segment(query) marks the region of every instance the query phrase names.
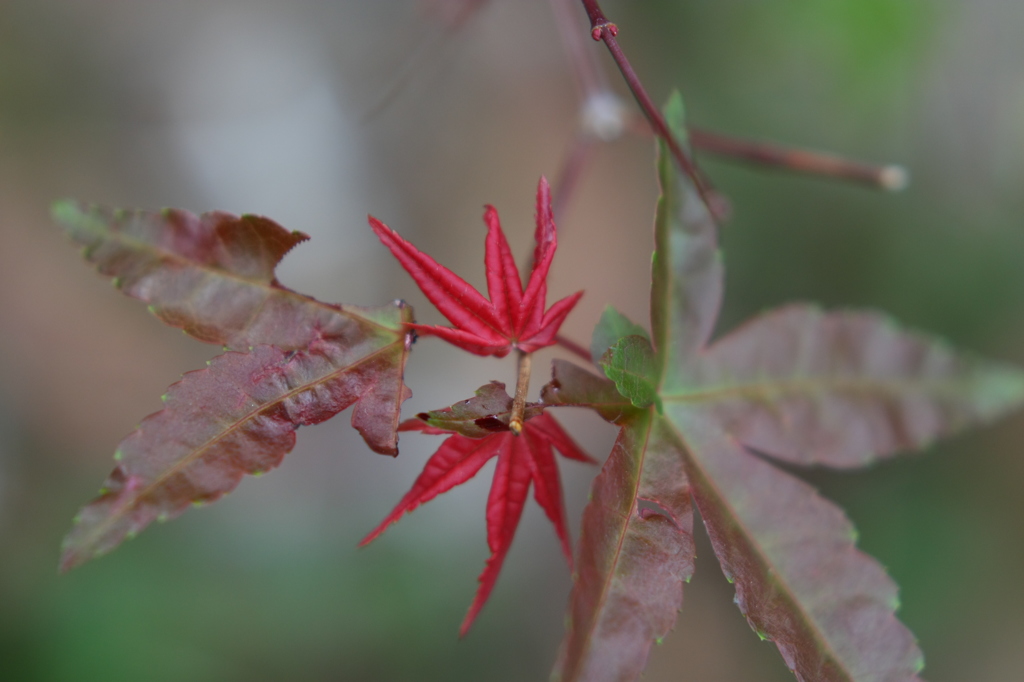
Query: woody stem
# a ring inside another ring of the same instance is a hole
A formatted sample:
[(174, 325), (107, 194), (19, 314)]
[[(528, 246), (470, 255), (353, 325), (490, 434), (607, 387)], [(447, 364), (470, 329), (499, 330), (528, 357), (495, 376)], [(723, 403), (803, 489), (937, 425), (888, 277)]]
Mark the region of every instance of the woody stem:
[(532, 355), (518, 350), (518, 376), (509, 423), (509, 427), (513, 434), (518, 436), (523, 430), (527, 391), (529, 387), (532, 359)]
[(741, 139), (704, 130), (689, 128), (690, 141), (695, 149), (721, 156), (757, 164), (781, 168), (800, 173), (814, 174), (857, 182), (892, 191), (903, 189), (907, 183), (906, 171), (898, 165), (874, 165), (850, 160), (836, 155), (788, 147), (768, 142)]
[(582, 0), (592, 27), (591, 37), (595, 40), (604, 42), (625, 81), (641, 110), (657, 136), (665, 142), (681, 170), (690, 178), (703, 202), (707, 207), (713, 218), (720, 218), (721, 201), (716, 201), (714, 192), (692, 158), (683, 147), (670, 129), (651, 98), (648, 94), (617, 41), (618, 27), (606, 18), (596, 0)]
[(559, 334), (555, 338), (556, 344), (560, 346), (566, 350), (591, 363), (597, 362), (593, 359), (589, 350), (569, 338)]

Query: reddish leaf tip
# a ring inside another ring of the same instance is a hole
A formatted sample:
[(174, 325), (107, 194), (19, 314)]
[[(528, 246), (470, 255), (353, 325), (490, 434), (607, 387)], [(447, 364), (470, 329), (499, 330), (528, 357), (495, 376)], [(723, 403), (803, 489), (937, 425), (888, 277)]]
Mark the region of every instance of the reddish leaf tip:
[(459, 633), (460, 638), (465, 637), (468, 633), (480, 612), (486, 603), (495, 585), (507, 552), (509, 541), (502, 550), (493, 554), (487, 561), (484, 569), (478, 579), (479, 585), (477, 592), (460, 626)]
[(404, 509), (403, 512), (398, 514), (393, 513), (387, 517), (376, 527), (370, 532), (358, 543), (357, 547), (361, 548), (366, 546), (378, 537), (391, 525), (399, 519), (404, 512)]

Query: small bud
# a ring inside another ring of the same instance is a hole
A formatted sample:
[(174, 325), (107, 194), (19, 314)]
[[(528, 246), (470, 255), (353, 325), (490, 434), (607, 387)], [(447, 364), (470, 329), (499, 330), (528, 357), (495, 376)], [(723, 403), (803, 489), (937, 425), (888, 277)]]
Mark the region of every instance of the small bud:
[(904, 167), (897, 165), (891, 165), (884, 168), (879, 175), (879, 182), (882, 188), (889, 191), (900, 191), (906, 188), (909, 183), (909, 175)]

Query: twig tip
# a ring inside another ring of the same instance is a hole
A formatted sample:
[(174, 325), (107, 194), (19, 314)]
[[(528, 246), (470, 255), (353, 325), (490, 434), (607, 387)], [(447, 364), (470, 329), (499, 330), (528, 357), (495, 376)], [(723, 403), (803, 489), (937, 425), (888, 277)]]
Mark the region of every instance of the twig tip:
[(909, 175), (907, 171), (903, 166), (897, 165), (890, 165), (883, 168), (879, 174), (879, 183), (882, 188), (889, 191), (896, 192), (904, 190), (909, 184)]
[(594, 41), (599, 41), (603, 39), (605, 30), (607, 30), (611, 37), (616, 37), (618, 33), (618, 29), (616, 24), (606, 21), (602, 21), (593, 25), (591, 36)]

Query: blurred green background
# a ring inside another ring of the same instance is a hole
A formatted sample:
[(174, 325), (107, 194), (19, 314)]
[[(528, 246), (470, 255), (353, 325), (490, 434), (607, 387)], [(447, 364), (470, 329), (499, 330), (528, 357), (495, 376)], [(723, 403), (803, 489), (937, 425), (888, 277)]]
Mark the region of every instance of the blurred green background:
[[(91, 272), (48, 219), (48, 203), (64, 195), (112, 205), (262, 213), (314, 237), (287, 257), (279, 276), (285, 284), (328, 300), (370, 304), (403, 297), (426, 323), (440, 319), (368, 231), (364, 214), (371, 212), (478, 285), (483, 284), (481, 205), (497, 205), (516, 252), (526, 254), (532, 235), (532, 193), (539, 175), (556, 176), (577, 124), (578, 93), (545, 0), (492, 0), (455, 31), (444, 29), (453, 2), (270, 0), (6, 0), (0, 10), (0, 680), (545, 680), (560, 640), (569, 578), (552, 532), (532, 502), (490, 602), (465, 641), (455, 636), (486, 556), (483, 512), (490, 472), (413, 513), (366, 550), (355, 545), (406, 491), (438, 439), (407, 434), (397, 461), (372, 454), (347, 425), (348, 415), (300, 432), (298, 447), (272, 475), (246, 480), (224, 501), (149, 530), (117, 551), (64, 577), (55, 574), (60, 541), (77, 509), (97, 492), (118, 441), (158, 405), (166, 386), (217, 352), (161, 325)], [(707, 160), (704, 166), (733, 203), (734, 217), (722, 233), (729, 274), (722, 330), (756, 312), (792, 299), (879, 309), (986, 356), (1024, 363), (1024, 8), (1018, 0), (670, 0), (609, 3), (604, 8), (621, 27), (620, 40), (657, 101), (679, 85), (693, 122), (702, 127), (908, 166), (913, 185), (898, 195)], [(806, 474), (828, 496), (841, 503), (862, 532), (860, 546), (885, 564), (902, 589), (901, 617), (921, 640), (929, 680), (1024, 680), (1023, 416), (861, 472)], [(563, 330), (584, 341), (606, 302), (645, 321), (655, 187), (650, 139), (629, 135), (597, 149), (565, 214), (550, 296), (588, 290)], [(706, 541), (678, 625), (652, 656), (645, 680), (791, 680), (773, 646), (758, 641), (738, 612)], [(435, 341), (420, 341), (410, 362), (408, 414), (449, 404), (491, 379), (512, 382), (512, 361), (470, 358)], [(607, 453), (615, 431), (585, 413), (563, 419), (593, 455)], [(577, 520), (595, 469), (569, 463), (563, 469), (569, 513)], [(533, 385), (541, 385), (547, 359), (541, 357)], [(375, 106), (401, 82), (388, 107)]]

